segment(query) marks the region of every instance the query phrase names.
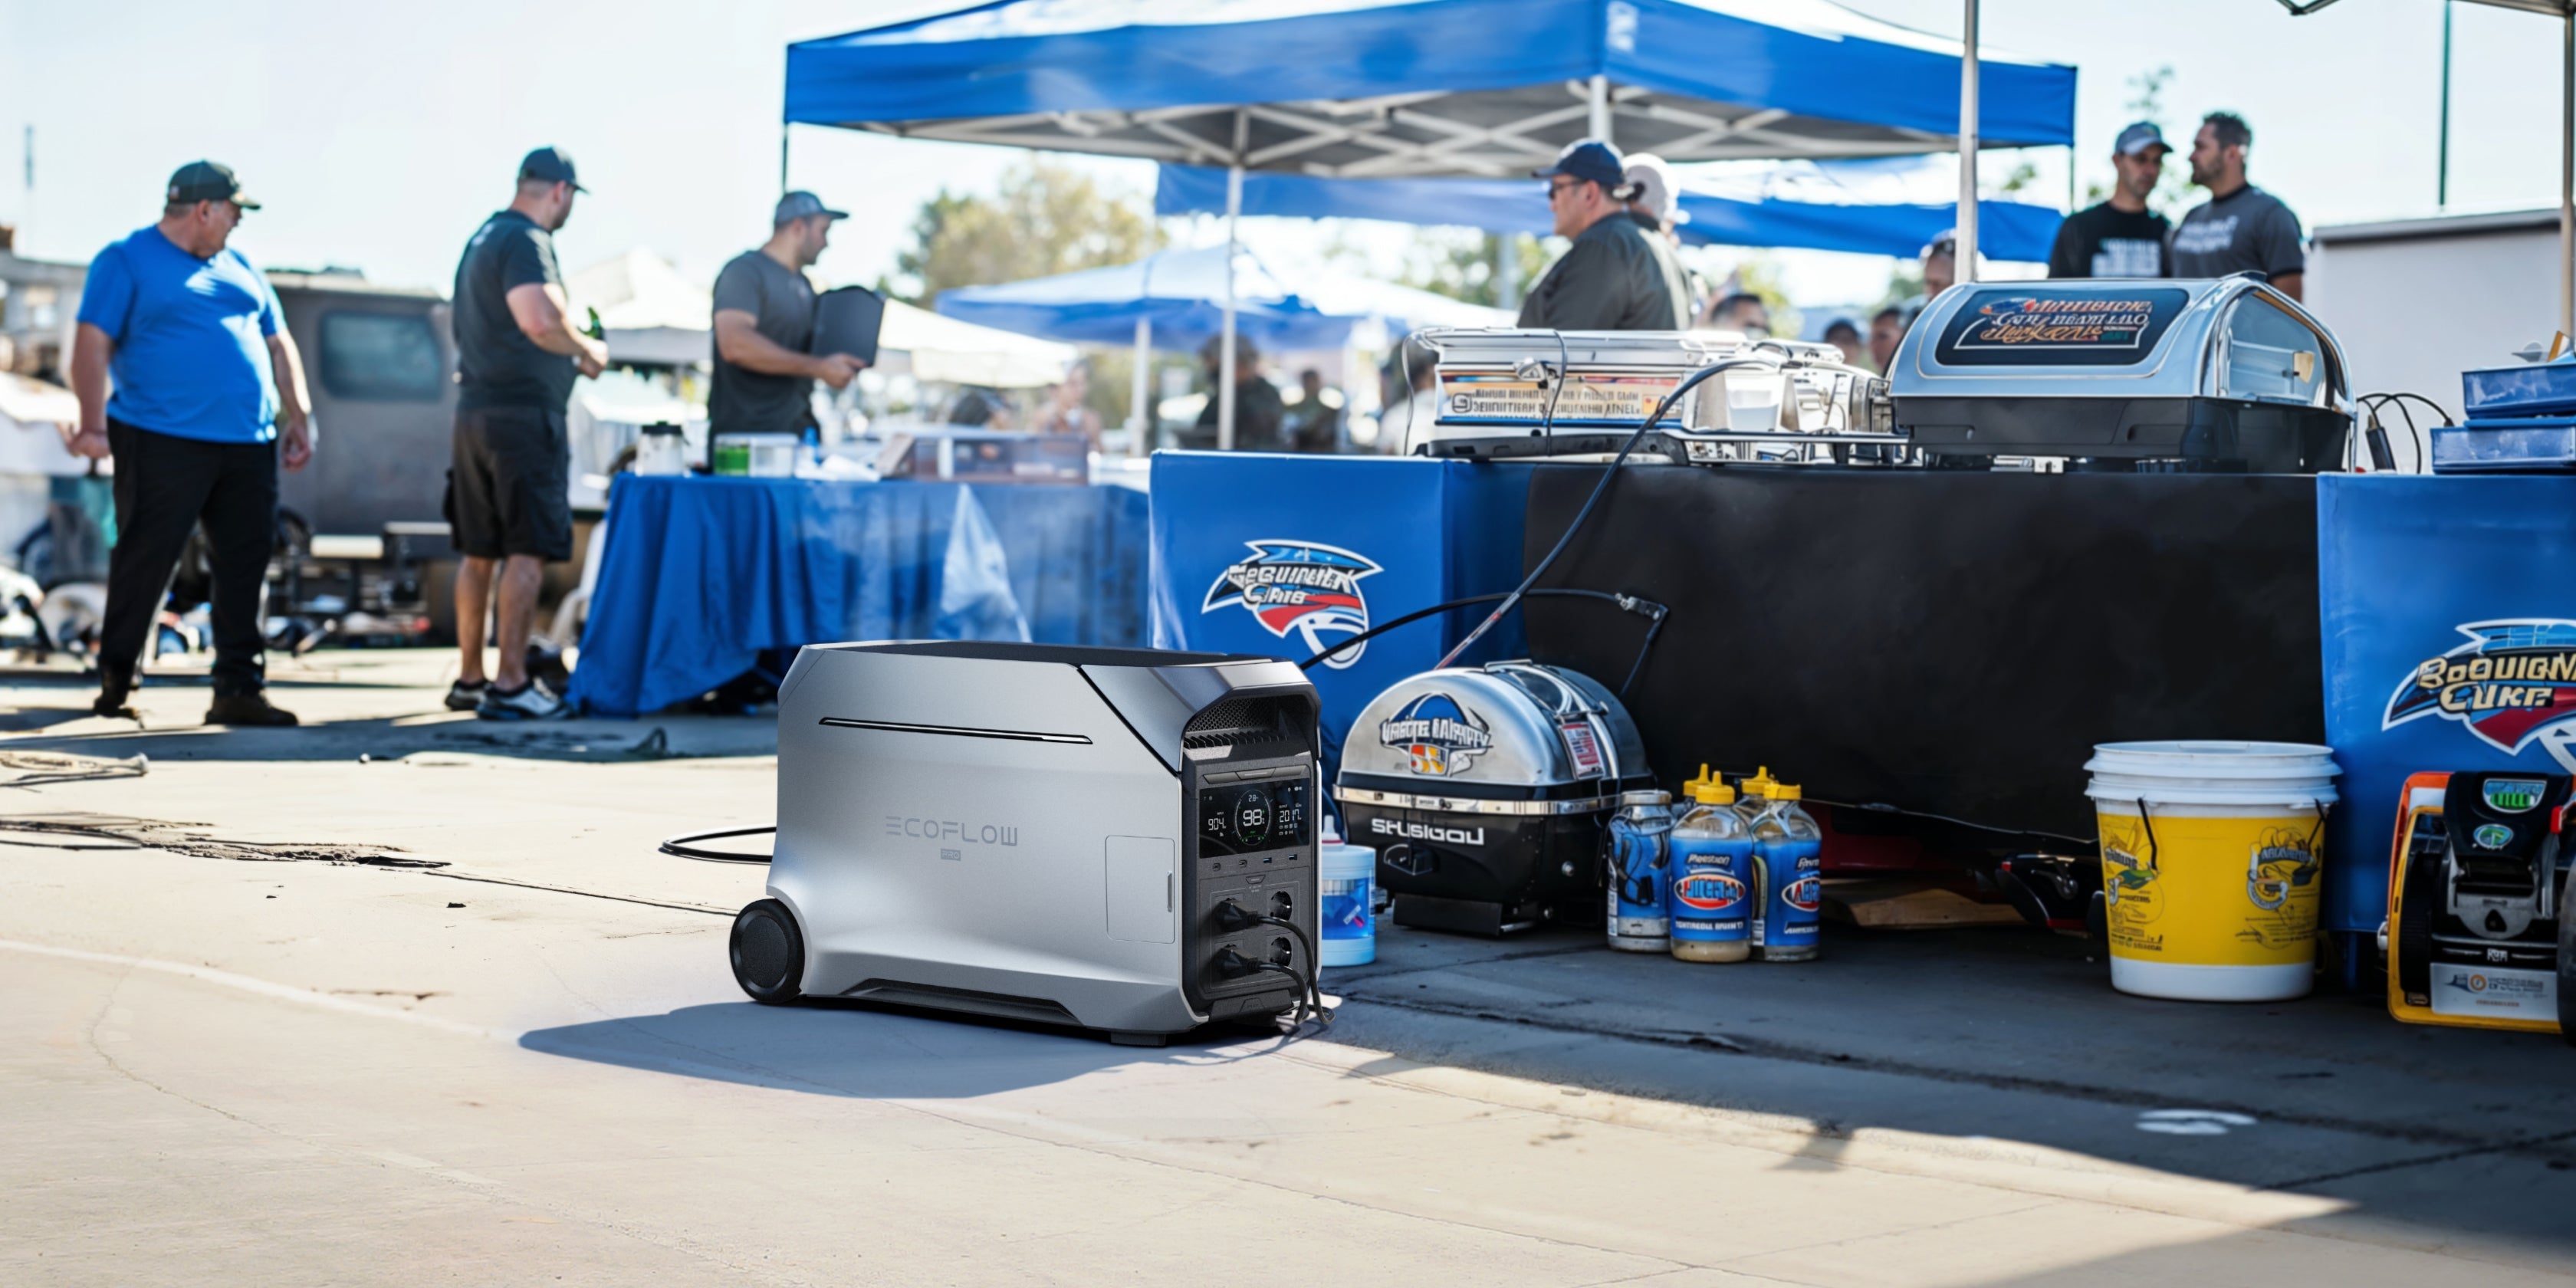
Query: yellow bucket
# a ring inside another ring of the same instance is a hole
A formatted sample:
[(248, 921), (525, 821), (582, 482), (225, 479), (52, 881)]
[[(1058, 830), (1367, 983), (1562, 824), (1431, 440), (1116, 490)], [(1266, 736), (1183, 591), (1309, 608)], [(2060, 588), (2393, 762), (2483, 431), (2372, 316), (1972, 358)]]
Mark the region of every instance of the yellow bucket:
[(2330, 749), (2302, 744), (2223, 742), (2103, 743), (2088, 766), (2099, 827), (2114, 986), (2125, 993), (2188, 1000), (2274, 1001), (2303, 996), (2312, 986), (2322, 868), (2323, 819), (2337, 800)]

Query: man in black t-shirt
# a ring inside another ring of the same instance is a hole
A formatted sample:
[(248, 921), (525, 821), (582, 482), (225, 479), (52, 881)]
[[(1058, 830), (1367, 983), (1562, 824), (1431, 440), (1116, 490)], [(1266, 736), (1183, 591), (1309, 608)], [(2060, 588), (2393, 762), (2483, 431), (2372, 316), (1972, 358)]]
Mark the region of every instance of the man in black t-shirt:
[(836, 391), (846, 387), (863, 365), (847, 354), (813, 355), (806, 352), (815, 326), (817, 296), (804, 274), (827, 246), (831, 225), (848, 214), (829, 208), (811, 191), (786, 193), (775, 206), (772, 235), (764, 245), (736, 257), (720, 271), (713, 289), (712, 325), (716, 352), (709, 404), (710, 433), (797, 432), (815, 423), (810, 394), (817, 379)]
[[(493, 719), (547, 718), (564, 713), (561, 699), (530, 679), (525, 658), (544, 563), (571, 558), (566, 409), (576, 374), (598, 376), (607, 361), (606, 346), (572, 321), (551, 237), (569, 217), (579, 187), (570, 158), (551, 147), (534, 150), (521, 162), (515, 199), (473, 234), (457, 270), (452, 311), (460, 390), (454, 430), (448, 508), (454, 546), (461, 557), (454, 594), (462, 665), (445, 705)], [(485, 680), (484, 625), (498, 583), (497, 674)]]
[(2169, 224), (2162, 216), (2149, 212), (2146, 202), (2161, 177), (2163, 160), (2170, 150), (2154, 122), (2138, 122), (2124, 129), (2116, 140), (2113, 159), (2117, 178), (2110, 199), (2068, 217), (2062, 224), (2049, 258), (2050, 278), (2159, 278), (2168, 276), (2166, 254)]
[(2211, 200), (2185, 214), (2176, 229), (2167, 260), (2177, 277), (2211, 278), (2249, 271), (2264, 273), (2270, 285), (2294, 301), (2302, 298), (2304, 270), (2303, 234), (2297, 217), (2281, 200), (2247, 182), (2246, 172), (2252, 132), (2242, 117), (2220, 111), (2206, 116), (2189, 155), (2193, 182), (2209, 189)]

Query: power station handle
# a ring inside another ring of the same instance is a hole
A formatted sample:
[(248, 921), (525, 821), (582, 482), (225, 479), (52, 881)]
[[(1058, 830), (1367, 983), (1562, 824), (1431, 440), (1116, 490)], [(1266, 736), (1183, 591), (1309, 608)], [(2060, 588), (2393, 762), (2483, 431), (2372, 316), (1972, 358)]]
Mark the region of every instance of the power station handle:
[(1424, 876), (1437, 869), (1438, 859), (1435, 853), (1417, 850), (1409, 844), (1399, 843), (1381, 851), (1380, 861), (1395, 870), (1413, 876)]

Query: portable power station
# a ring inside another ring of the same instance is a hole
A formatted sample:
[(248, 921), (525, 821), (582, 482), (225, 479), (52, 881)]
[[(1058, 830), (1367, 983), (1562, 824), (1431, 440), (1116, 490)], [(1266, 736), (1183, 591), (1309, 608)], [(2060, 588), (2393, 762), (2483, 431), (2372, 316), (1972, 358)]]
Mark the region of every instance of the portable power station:
[(2387, 998), (2392, 1016), (2405, 1022), (2558, 1032), (2576, 1042), (2576, 918), (2565, 915), (2568, 901), (2575, 898), (2566, 833), (2571, 811), (2570, 776), (2494, 771), (2414, 774), (2403, 788), (2391, 860), (2389, 914), (2381, 932), (2387, 955)]
[(1293, 664), (1253, 656), (1009, 643), (896, 642), (814, 646), (802, 649), (780, 689), (777, 830), (767, 894), (738, 914), (730, 945), (735, 978), (756, 1002), (847, 997), (1107, 1031), (1120, 1042), (1150, 1044), (1212, 1020), (1260, 1020), (1317, 994), (1317, 694)]
[(1641, 741), (1623, 705), (1596, 681), (1570, 670), (1524, 662), (1496, 662), (1480, 668), (1435, 669), (1397, 682), (1366, 705), (1347, 737), (1334, 790), (1352, 839), (1379, 848), (1378, 882), (1393, 895), (1394, 921), (1410, 927), (1497, 936), (1534, 927), (1545, 921), (1595, 925), (1603, 913), (1603, 833), (1624, 792), (1654, 786)]

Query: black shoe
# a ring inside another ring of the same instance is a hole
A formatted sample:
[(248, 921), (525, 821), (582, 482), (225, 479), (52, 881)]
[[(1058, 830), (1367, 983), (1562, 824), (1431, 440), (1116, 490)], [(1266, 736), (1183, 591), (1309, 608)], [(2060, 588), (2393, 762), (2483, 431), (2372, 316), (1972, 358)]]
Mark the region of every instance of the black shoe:
[(296, 716), (271, 704), (263, 691), (241, 694), (220, 694), (215, 697), (206, 717), (207, 724), (253, 727), (288, 727), (300, 724)]
[(446, 710), (464, 712), (477, 710), (484, 695), (491, 688), (489, 680), (470, 682), (461, 680), (452, 683), (444, 701)]
[(139, 720), (139, 717), (128, 701), (134, 686), (134, 674), (130, 671), (101, 666), (98, 671), (102, 689), (91, 709), (93, 714), (104, 717)]

